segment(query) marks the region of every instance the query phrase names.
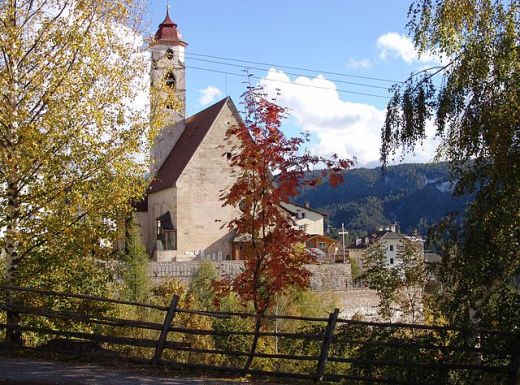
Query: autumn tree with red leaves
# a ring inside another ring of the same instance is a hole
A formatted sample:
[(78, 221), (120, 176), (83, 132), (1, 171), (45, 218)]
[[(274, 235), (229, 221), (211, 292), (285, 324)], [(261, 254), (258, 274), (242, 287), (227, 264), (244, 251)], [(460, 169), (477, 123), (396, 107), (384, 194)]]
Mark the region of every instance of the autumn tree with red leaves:
[[(268, 99), (260, 87), (249, 87), (242, 96), (245, 109), (245, 121), (228, 129), (227, 140), (239, 143), (233, 150), (230, 162), (236, 177), (235, 183), (222, 197), (224, 206), (238, 207), (242, 214), (227, 225), (244, 241), (241, 254), (246, 269), (234, 278), (225, 278), (217, 283), (217, 291), (221, 295), (231, 292), (237, 293), (243, 302), (252, 302), (257, 316), (255, 326), (255, 336), (245, 368), (249, 368), (257, 345), (258, 333), (262, 326), (262, 316), (274, 306), (276, 296), (285, 294), (291, 288), (307, 288), (310, 282), (310, 274), (304, 265), (315, 261), (315, 257), (302, 248), (307, 234), (297, 228), (289, 213), (283, 209), (283, 203), (288, 202), (297, 195), (301, 187), (316, 185), (324, 177), (334, 186), (344, 181), (341, 172), (352, 165), (351, 161), (340, 159), (335, 155), (329, 158), (313, 155), (301, 148), (308, 140), (308, 136), (286, 138), (280, 127), (283, 120), (287, 115), (287, 110)], [(318, 173), (309, 172), (315, 167), (324, 167)]]

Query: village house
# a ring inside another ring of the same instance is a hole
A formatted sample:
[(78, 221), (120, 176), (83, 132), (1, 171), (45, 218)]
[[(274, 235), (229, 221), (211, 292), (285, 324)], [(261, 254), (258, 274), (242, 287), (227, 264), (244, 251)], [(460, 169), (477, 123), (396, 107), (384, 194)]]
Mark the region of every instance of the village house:
[[(399, 252), (402, 250), (402, 243), (404, 239), (410, 239), (421, 243), (421, 250), (424, 249), (424, 242), (420, 237), (401, 234), (395, 224), (384, 230), (381, 229), (376, 232), (361, 238), (356, 238), (356, 240), (345, 247), (345, 250), (350, 259), (351, 257), (363, 272), (364, 271), (363, 260), (363, 256), (368, 247), (378, 242), (381, 242), (385, 251), (385, 262), (386, 266), (397, 266), (400, 262)], [(424, 251), (422, 257), (424, 260)]]
[[(168, 125), (161, 130), (151, 151), (151, 185), (146, 198), (137, 207), (137, 218), (141, 231), (141, 239), (151, 257), (157, 262), (184, 261), (205, 258), (216, 260), (240, 259), (240, 246), (246, 240), (228, 229), (227, 224), (239, 215), (238, 209), (231, 207), (222, 207), (221, 194), (233, 184), (234, 178), (229, 162), (235, 143), (226, 139), (226, 131), (231, 127), (241, 123), (241, 118), (233, 101), (228, 97), (191, 116), (186, 118), (186, 91), (184, 53), (187, 43), (183, 41), (178, 28), (167, 13), (165, 20), (160, 24), (151, 48), (152, 63), (150, 76), (152, 88), (161, 82), (172, 89), (181, 107), (165, 111), (168, 116)], [(289, 213), (297, 226), (309, 234), (324, 237), (318, 243), (317, 249), (328, 250), (332, 241), (323, 236), (324, 214), (305, 206), (288, 203), (282, 208)]]
[(326, 214), (312, 208), (308, 202), (302, 205), (293, 202), (283, 204), (283, 208), (289, 213), (297, 228), (306, 232), (310, 236), (305, 240), (305, 245), (308, 250), (315, 255), (318, 261), (335, 261), (338, 251), (338, 242), (324, 234)]

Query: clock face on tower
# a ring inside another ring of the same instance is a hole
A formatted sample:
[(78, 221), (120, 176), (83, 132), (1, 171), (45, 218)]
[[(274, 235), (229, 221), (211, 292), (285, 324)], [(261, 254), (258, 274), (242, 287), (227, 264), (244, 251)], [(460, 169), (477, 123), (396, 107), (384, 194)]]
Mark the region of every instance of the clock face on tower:
[(168, 48), (166, 52), (166, 57), (170, 60), (172, 60), (174, 56), (174, 51), (170, 48)]

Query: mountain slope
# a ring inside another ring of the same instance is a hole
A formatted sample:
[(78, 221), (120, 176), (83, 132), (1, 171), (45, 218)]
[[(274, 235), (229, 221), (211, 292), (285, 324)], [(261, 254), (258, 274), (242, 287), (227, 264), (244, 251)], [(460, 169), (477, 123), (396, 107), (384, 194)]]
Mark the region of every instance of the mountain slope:
[(303, 191), (296, 201), (300, 203), (310, 202), (311, 206), (325, 212), (329, 215), (329, 224), (339, 229), (344, 222), (346, 230), (353, 234), (361, 234), (375, 230), (378, 226), (399, 222), (402, 231), (409, 233), (416, 229), (422, 234), (426, 233), (428, 227), (451, 212), (463, 212), (465, 205), (473, 198), (469, 196), (453, 198), (447, 163), (437, 163), (433, 164), (406, 164), (388, 167), (383, 175), (381, 168), (369, 169), (362, 168), (346, 171), (344, 175), (344, 183), (334, 189), (327, 183)]

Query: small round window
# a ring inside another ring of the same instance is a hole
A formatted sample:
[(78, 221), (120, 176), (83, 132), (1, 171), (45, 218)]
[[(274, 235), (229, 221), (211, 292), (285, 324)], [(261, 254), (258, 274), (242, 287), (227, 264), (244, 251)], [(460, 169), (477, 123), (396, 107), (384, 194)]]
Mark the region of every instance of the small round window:
[(165, 81), (167, 86), (170, 88), (175, 89), (176, 85), (176, 80), (175, 76), (172, 72), (168, 72), (165, 77)]
[(174, 56), (174, 51), (170, 48), (168, 48), (166, 52), (166, 57), (170, 60), (172, 60)]

